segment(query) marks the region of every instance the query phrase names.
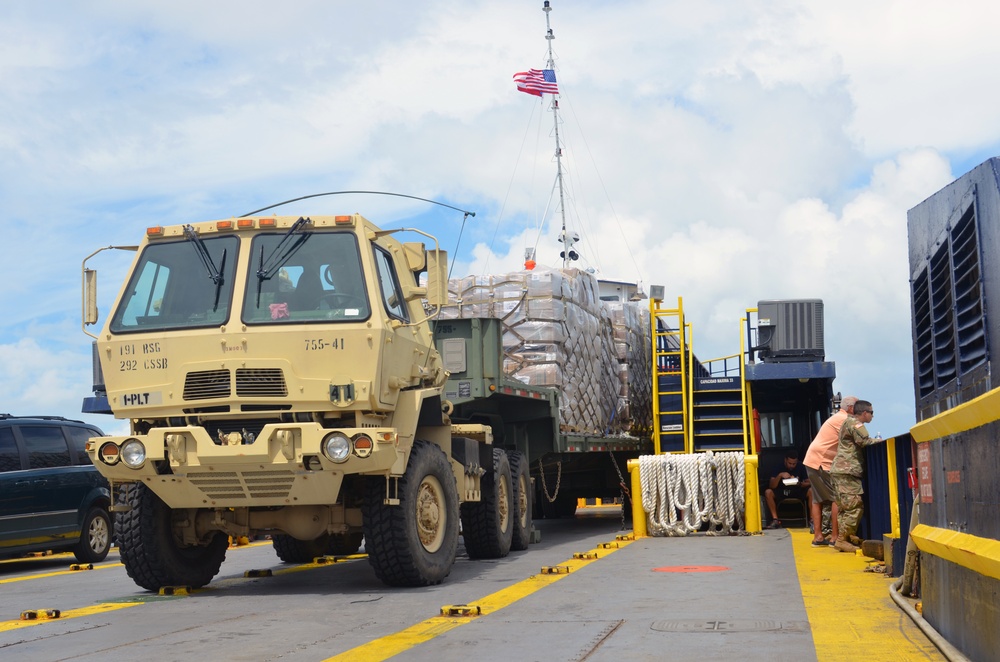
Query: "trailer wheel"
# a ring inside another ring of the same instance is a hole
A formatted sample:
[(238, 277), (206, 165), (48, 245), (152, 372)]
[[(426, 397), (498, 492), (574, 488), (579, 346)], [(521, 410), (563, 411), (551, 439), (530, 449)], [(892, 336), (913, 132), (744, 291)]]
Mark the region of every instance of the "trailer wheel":
[(326, 554), (330, 541), (330, 534), (324, 534), (316, 539), (306, 541), (297, 539), (287, 534), (273, 534), (272, 539), (272, 545), (277, 555), (283, 562), (296, 564), (312, 562), (315, 558)]
[(206, 585), (218, 573), (226, 554), (229, 539), (222, 531), (215, 531), (206, 544), (195, 546), (182, 546), (173, 533), (171, 509), (154, 493), (140, 482), (122, 486), (118, 494), (118, 503), (131, 509), (117, 514), (115, 524), (121, 559), (129, 576), (141, 587), (154, 592), (165, 586), (185, 586), (196, 588)]
[(439, 584), (449, 573), (456, 557), (459, 531), (459, 512), (456, 482), (447, 456), (435, 444), (422, 440), (415, 440), (406, 471), (398, 481), (398, 505), (386, 505), (386, 480), (380, 478), (367, 481), (363, 508), (364, 538), (369, 561), (379, 579), (391, 586), (423, 586)]
[(483, 475), (481, 482), (481, 501), (463, 503), (461, 507), (462, 529), (466, 550), (470, 558), (501, 558), (507, 556), (511, 548), (515, 517), (514, 510), (511, 470), (507, 454), (503, 449), (493, 448), (493, 470)]
[(513, 488), (513, 505), (514, 523), (511, 550), (516, 551), (526, 550), (529, 544), (532, 526), (532, 493), (528, 461), (527, 456), (523, 453), (516, 451), (508, 454)]
[(111, 522), (110, 515), (104, 507), (95, 506), (88, 511), (82, 523), (80, 541), (72, 551), (79, 563), (96, 563), (104, 560), (107, 556), (111, 546)]

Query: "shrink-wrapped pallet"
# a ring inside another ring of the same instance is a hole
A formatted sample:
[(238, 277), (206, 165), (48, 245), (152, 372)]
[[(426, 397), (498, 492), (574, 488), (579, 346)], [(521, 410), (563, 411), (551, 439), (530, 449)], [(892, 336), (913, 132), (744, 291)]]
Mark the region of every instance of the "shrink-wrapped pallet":
[[(440, 314), (443, 319), (489, 317), (503, 321), (504, 372), (510, 377), (529, 385), (556, 387), (560, 392), (560, 427), (562, 431), (585, 434), (617, 434), (649, 429), (648, 413), (651, 404), (648, 311), (639, 304), (610, 304), (600, 300), (597, 279), (591, 274), (577, 270), (538, 269), (504, 274), (460, 278), (449, 281), (449, 301)], [(630, 418), (629, 412), (647, 412), (639, 421)]]

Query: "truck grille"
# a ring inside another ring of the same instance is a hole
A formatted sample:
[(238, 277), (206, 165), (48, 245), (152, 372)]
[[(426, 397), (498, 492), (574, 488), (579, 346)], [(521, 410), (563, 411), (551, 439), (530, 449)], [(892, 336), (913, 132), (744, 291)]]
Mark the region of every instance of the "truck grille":
[(238, 397), (287, 397), (287, 389), (282, 370), (274, 368), (242, 368), (236, 370), (236, 390)]
[[(288, 393), (282, 370), (275, 368), (241, 368), (236, 370), (236, 392), (238, 397), (287, 397)], [(231, 374), (227, 369), (214, 370), (188, 373), (186, 377), (183, 395), (184, 400), (216, 399), (229, 397), (232, 393)]]
[(184, 400), (192, 400), (225, 398), (231, 396), (230, 374), (228, 370), (216, 370), (188, 373), (185, 380), (183, 395)]
[(257, 472), (192, 472), (187, 475), (189, 482), (203, 492), (209, 499), (220, 500), (259, 498), (282, 498), (287, 497), (294, 481), (294, 474), (290, 471), (259, 471)]

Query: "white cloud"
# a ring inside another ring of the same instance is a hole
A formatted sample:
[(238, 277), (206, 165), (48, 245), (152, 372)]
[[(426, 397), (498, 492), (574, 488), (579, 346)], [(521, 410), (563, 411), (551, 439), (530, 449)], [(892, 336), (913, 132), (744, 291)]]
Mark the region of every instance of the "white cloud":
[[(554, 177), (551, 115), (536, 100), (513, 90), (512, 73), (543, 63), (545, 21), (539, 5), (516, 7), (484, 1), (413, 3), (244, 2), (141, 4), (109, 0), (55, 8), (42, 3), (7, 3), (0, 10), (0, 175), (6, 259), (0, 262), (10, 314), (0, 325), (3, 365), (52, 396), (50, 412), (73, 416), (89, 389), (89, 340), (79, 332), (79, 263), (87, 253), (111, 243), (133, 243), (146, 225), (222, 217), (308, 193), (349, 189), (386, 190), (442, 200), (478, 213), (465, 223), (456, 269), (476, 273), (519, 269), (526, 247), (537, 246), (539, 263), (558, 264), (558, 218), (550, 198)], [(879, 1), (821, 6), (797, 1), (703, 3), (638, 1), (555, 3), (551, 16), (562, 97), (568, 224), (582, 234), (580, 264), (607, 277), (666, 285), (668, 298), (682, 296), (696, 330), (696, 346), (711, 356), (735, 352), (739, 317), (760, 299), (819, 296), (827, 303), (827, 349), (847, 387), (894, 404), (898, 432), (912, 421), (905, 213), (952, 178), (949, 164), (1000, 146), (1000, 129), (990, 113), (1000, 89), (1000, 48), (989, 32), (1000, 10), (981, 4)], [(453, 252), (462, 216), (399, 199), (340, 195), (286, 206), (285, 213), (360, 211), (377, 222), (417, 216)], [(108, 300), (124, 259), (102, 257), (102, 300)], [(72, 363), (77, 379), (55, 381), (59, 363)], [(27, 340), (40, 324), (52, 325), (46, 342)]]

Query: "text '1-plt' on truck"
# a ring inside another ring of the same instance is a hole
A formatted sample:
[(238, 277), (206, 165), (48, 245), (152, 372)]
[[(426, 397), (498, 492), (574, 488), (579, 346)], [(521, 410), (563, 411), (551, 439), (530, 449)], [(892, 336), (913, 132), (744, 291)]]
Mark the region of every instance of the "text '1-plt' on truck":
[[(280, 559), (300, 563), (327, 554), (352, 554), (363, 545), (376, 575), (389, 585), (418, 586), (440, 583), (454, 564), (460, 534), (470, 558), (497, 558), (528, 547), (532, 528), (532, 464), (550, 472), (544, 494), (555, 503), (561, 485), (564, 497), (606, 495), (622, 481), (617, 467), (648, 448), (648, 440), (623, 434), (608, 438), (606, 429), (566, 426), (561, 389), (534, 386), (511, 376), (510, 328), (496, 314), (470, 318), (449, 296), (445, 252), (418, 242), (401, 243), (392, 235), (416, 230), (381, 230), (359, 215), (300, 217), (248, 217), (146, 229), (128, 276), (94, 344), (95, 396), (85, 400), (84, 411), (110, 413), (129, 422), (129, 435), (93, 438), (87, 450), (115, 493), (116, 533), (122, 560), (134, 582), (147, 589), (205, 585), (218, 573), (231, 537), (270, 534)], [(84, 264), (84, 325), (97, 323), (96, 274)], [(541, 346), (529, 334), (556, 332), (532, 319), (513, 331), (525, 355)], [(597, 315), (612, 349), (602, 349), (611, 381), (617, 379), (610, 316)], [(609, 406), (597, 405), (601, 416), (615, 418), (618, 384), (612, 384)], [(528, 304), (528, 278), (506, 312)], [(557, 337), (549, 347), (567, 348)]]

